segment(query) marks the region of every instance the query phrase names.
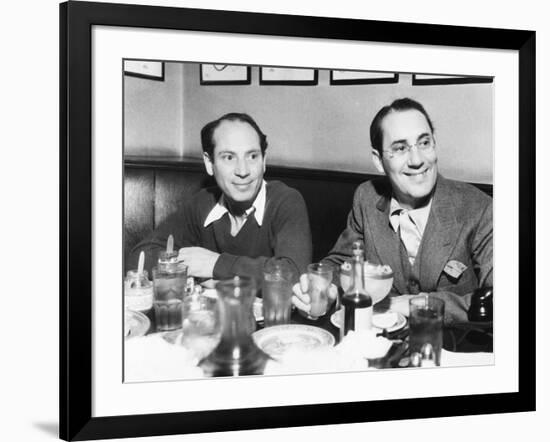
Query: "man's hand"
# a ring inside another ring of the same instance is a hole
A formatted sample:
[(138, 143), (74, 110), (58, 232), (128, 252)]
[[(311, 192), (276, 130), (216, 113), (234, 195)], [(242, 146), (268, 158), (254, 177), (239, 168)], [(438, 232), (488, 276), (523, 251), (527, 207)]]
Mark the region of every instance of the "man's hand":
[[(293, 287), (293, 292), (292, 301), (295, 307), (304, 312), (309, 314), (311, 307), (310, 301), (310, 296), (308, 295), (309, 283), (307, 274), (302, 274), (300, 277), (300, 282), (295, 284)], [(337, 287), (332, 283), (329, 288), (329, 299), (328, 301), (330, 306), (337, 296)]]
[(213, 278), (213, 270), (219, 255), (219, 254), (201, 247), (186, 247), (179, 250), (178, 261), (182, 261), (188, 268), (188, 276), (204, 278)]
[(393, 311), (398, 312), (407, 317), (409, 317), (410, 313), (409, 308), (409, 300), (414, 297), (419, 295), (415, 295), (403, 294), (405, 295), (396, 296), (389, 298), (390, 304), (389, 308)]

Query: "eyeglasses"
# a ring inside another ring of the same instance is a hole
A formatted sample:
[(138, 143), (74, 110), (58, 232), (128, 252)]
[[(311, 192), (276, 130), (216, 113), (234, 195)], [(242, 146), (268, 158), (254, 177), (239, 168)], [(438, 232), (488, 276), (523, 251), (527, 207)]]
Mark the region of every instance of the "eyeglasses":
[(383, 152), (387, 153), (390, 158), (398, 157), (397, 158), (405, 156), (414, 146), (420, 151), (425, 152), (429, 152), (433, 150), (435, 146), (435, 140), (430, 136), (426, 136), (421, 139), (416, 143), (411, 145), (406, 142), (397, 142), (391, 145), (389, 150), (383, 150)]

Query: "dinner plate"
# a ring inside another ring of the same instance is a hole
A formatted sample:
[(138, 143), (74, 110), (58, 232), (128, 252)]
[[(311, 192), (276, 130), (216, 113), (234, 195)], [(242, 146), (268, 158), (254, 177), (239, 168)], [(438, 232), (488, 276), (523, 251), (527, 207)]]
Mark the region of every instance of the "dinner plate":
[(142, 313), (134, 310), (126, 309), (125, 312), (125, 317), (124, 332), (127, 339), (139, 336), (144, 336), (148, 331), (150, 326), (150, 322), (149, 318)]
[(252, 334), (254, 340), (258, 346), (266, 353), (275, 359), (281, 358), (288, 350), (308, 351), (324, 347), (329, 347), (334, 346), (335, 340), (332, 334), (325, 330), (315, 326), (295, 324), (287, 324), (268, 327), (257, 331)]
[[(405, 316), (398, 312), (389, 312), (387, 313), (377, 313), (373, 314), (373, 328), (382, 331), (384, 324), (387, 332), (393, 332), (402, 329), (406, 325), (407, 321)], [(335, 327), (340, 328), (341, 324), (343, 321), (343, 309), (340, 309), (331, 315), (330, 321)], [(396, 319), (392, 325), (386, 322), (388, 314), (396, 314)]]

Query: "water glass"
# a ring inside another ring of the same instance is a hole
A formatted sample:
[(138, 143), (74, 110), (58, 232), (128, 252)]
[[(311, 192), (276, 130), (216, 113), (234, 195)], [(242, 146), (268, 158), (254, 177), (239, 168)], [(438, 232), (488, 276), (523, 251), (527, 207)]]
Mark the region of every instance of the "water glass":
[(156, 327), (158, 331), (165, 331), (179, 329), (182, 325), (182, 305), (186, 289), (187, 281), (187, 268), (182, 262), (164, 263), (159, 262), (158, 267), (153, 268), (154, 307)]
[(264, 327), (283, 324), (288, 324), (290, 320), (292, 301), (292, 285), (295, 278), (291, 267), (288, 262), (282, 259), (271, 259), (264, 264), (262, 288)]
[(307, 266), (308, 284), (308, 294), (310, 298), (310, 310), (308, 318), (315, 320), (326, 313), (328, 306), (329, 292), (329, 288), (332, 282), (333, 276), (333, 268), (330, 264), (320, 263), (314, 263)]
[(202, 295), (199, 290), (195, 290), (184, 299), (182, 313), (182, 345), (193, 353), (198, 362), (209, 355), (219, 342), (220, 336), (220, 321), (218, 307), (218, 300), (215, 298), (209, 298)]
[(410, 350), (411, 354), (415, 352), (421, 352), (423, 345), (427, 343), (431, 344), (434, 354), (436, 366), (440, 366), (440, 361), (443, 337), (443, 324), (445, 304), (444, 301), (431, 295), (421, 295), (413, 297), (409, 301), (409, 308), (410, 312), (409, 321), (410, 332), (409, 341)]

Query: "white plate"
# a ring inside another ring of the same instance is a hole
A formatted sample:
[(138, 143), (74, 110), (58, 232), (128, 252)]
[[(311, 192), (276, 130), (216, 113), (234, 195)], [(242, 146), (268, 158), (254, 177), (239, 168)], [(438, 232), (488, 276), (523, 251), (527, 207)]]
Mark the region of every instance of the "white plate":
[[(398, 312), (390, 312), (397, 315), (397, 319), (393, 325), (386, 327), (388, 332), (393, 332), (402, 329), (406, 325), (407, 321), (405, 316)], [(343, 309), (340, 309), (331, 315), (330, 321), (335, 327), (340, 328), (343, 321)], [(373, 315), (373, 325), (376, 330), (382, 331), (382, 327), (376, 327), (377, 317), (379, 317), (379, 322), (383, 322), (383, 316), (387, 315), (387, 313), (378, 313)]]
[(275, 359), (279, 358), (290, 349), (304, 351), (333, 346), (335, 342), (333, 335), (327, 331), (318, 327), (308, 325), (292, 324), (280, 325), (265, 328), (255, 332), (252, 335), (257, 345), (266, 353)]
[(144, 336), (150, 328), (150, 322), (149, 318), (142, 313), (128, 309), (125, 309), (125, 319), (124, 332), (127, 339), (134, 337), (140, 336)]

